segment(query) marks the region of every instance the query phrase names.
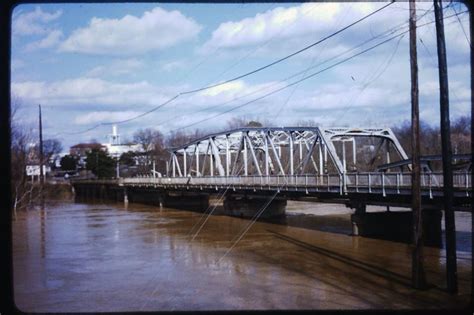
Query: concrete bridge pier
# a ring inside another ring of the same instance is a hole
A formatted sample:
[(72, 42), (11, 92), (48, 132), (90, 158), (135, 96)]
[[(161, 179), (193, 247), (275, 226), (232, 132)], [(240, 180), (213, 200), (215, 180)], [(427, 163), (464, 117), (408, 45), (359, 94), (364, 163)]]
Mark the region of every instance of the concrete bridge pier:
[(159, 199), (159, 203), (160, 207), (166, 207), (187, 210), (203, 212), (209, 208), (209, 195), (206, 194), (180, 193), (173, 194), (170, 193), (161, 195)]
[[(225, 198), (224, 203), (224, 212), (228, 215), (247, 218), (251, 218), (266, 206), (268, 202), (270, 197), (260, 197), (238, 196), (234, 196), (230, 195)], [(284, 215), (287, 203), (287, 199), (280, 199), (274, 198), (263, 211), (260, 216), (262, 218), (267, 218)]]
[[(412, 243), (412, 229), (413, 215), (412, 211), (397, 211), (373, 212), (369, 213), (356, 210), (351, 216), (354, 236), (360, 236), (383, 239), (407, 243)], [(422, 214), (423, 218), (423, 230), (424, 246), (442, 247), (442, 237), (441, 222), (442, 214), (440, 210), (423, 210)]]

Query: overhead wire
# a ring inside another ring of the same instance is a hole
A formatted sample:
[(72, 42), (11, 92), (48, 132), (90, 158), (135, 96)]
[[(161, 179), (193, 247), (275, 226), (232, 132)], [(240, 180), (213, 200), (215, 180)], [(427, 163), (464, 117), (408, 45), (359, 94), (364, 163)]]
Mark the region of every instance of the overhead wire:
[[(404, 28), (405, 23), (408, 28), (408, 22), (404, 22), (397, 25), (388, 30), (381, 33), (341, 53), (315, 65), (313, 65), (295, 73), (278, 81), (255, 90), (239, 96), (225, 102), (221, 103), (198, 110), (191, 113), (192, 114), (196, 114), (205, 111), (211, 110), (228, 104), (233, 102), (255, 94), (259, 92), (267, 90), (275, 86), (281, 84), (280, 81), (287, 81), (292, 79), (302, 74), (304, 75), (309, 70), (316, 68), (347, 54), (379, 38), (383, 38), (388, 36)], [(159, 125), (172, 121), (185, 115), (181, 114), (168, 119), (164, 120), (157, 123)]]
[[(409, 30), (406, 30), (379, 43), (375, 45), (363, 50), (360, 52), (342, 60), (310, 75), (304, 77), (296, 81), (286, 85), (280, 88), (263, 95), (255, 99), (249, 101), (245, 103), (232, 108), (212, 116), (182, 127), (171, 130), (169, 133), (185, 129), (203, 122), (207, 121), (225, 114), (248, 105), (257, 101), (265, 98), (269, 96), (277, 93), (289, 87), (304, 81), (337, 66), (354, 58), (369, 51), (374, 49), (399, 37), (409, 32)], [(416, 27), (422, 27), (434, 23), (434, 20), (429, 22), (425, 23)], [(455, 15), (451, 15), (444, 18), (449, 18)], [(458, 14), (461, 14), (469, 11), (464, 11)]]
[(251, 71), (216, 84), (209, 85), (196, 89), (181, 92), (170, 98), (166, 101), (146, 112), (128, 119), (121, 121), (117, 121), (105, 123), (101, 123), (82, 131), (71, 133), (64, 133), (72, 135), (84, 133), (104, 125), (120, 124), (140, 118), (159, 109), (175, 100), (180, 96), (195, 93), (224, 85), (259, 72), (271, 67), (297, 55), (323, 42), (328, 39), (333, 37), (351, 27), (361, 22), (396, 2), (392, 0), (391, 2), (342, 28), (309, 45), (302, 48), (297, 51), (283, 57), (264, 66), (258, 68)]
[(209, 89), (229, 83), (259, 72), (272, 66), (282, 62), (311, 48), (329, 39), (351, 27), (359, 23), (373, 15), (381, 11), (396, 2), (392, 1), (386, 5), (353, 22), (335, 32), (330, 34), (319, 40), (297, 51), (279, 59), (268, 64), (246, 73), (232, 78), (219, 83), (192, 90), (180, 93), (183, 94), (187, 94), (194, 93), (205, 90)]

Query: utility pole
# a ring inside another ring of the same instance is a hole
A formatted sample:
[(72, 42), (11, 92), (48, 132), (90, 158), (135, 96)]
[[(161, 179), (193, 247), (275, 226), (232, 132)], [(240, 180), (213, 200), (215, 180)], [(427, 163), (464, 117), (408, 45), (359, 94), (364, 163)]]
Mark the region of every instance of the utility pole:
[(411, 89), (411, 122), (412, 126), (411, 130), (412, 150), (412, 191), (413, 234), (412, 269), (412, 284), (414, 288), (421, 289), (426, 286), (423, 257), (423, 238), (422, 223), (420, 165), (420, 146), (419, 123), (419, 103), (417, 53), (416, 40), (416, 15), (415, 0), (409, 0), (409, 10), (410, 16), (409, 20), (410, 46)]
[(41, 106), (39, 103), (39, 151), (40, 181), (40, 195), (41, 205), (44, 206), (44, 190), (43, 192), (44, 186), (44, 182), (43, 161), (43, 147), (42, 126), (42, 119)]
[(117, 153), (116, 162), (116, 178), (118, 179), (120, 176), (120, 170), (119, 161), (119, 157)]
[(452, 161), (452, 151), (450, 135), (449, 101), (448, 78), (446, 58), (446, 52), (444, 30), (443, 16), (441, 0), (434, 0), (435, 22), (436, 27), (439, 73), (440, 97), (440, 124), (442, 152), (443, 176), (443, 189), (445, 217), (446, 244), (447, 262), (447, 287), (449, 292), (453, 293), (457, 293), (458, 288), (457, 281), (457, 268), (455, 222), (453, 206), (453, 184)]

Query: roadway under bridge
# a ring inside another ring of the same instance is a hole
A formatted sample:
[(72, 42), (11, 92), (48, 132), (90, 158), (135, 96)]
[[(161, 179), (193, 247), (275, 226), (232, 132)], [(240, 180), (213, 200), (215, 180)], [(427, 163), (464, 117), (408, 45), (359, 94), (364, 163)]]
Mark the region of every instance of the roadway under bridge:
[[(242, 128), (206, 136), (185, 145), (170, 150), (170, 160), (164, 177), (157, 177), (155, 172), (149, 176), (109, 180), (73, 181), (77, 195), (147, 203), (170, 207), (204, 211), (209, 209), (209, 197), (216, 196), (223, 201), (223, 207), (227, 214), (245, 217), (270, 217), (284, 214), (287, 199), (319, 202), (342, 203), (355, 210), (353, 221), (355, 234), (369, 235), (374, 231), (387, 230), (388, 225), (410, 234), (411, 210), (404, 214), (388, 212), (384, 215), (375, 215), (366, 212), (366, 205), (382, 205), (411, 208), (411, 161), (391, 130), (387, 128), (330, 128), (308, 127), (285, 127), (281, 128)], [(424, 160), (422, 178), (422, 204), (428, 224), (438, 226), (435, 233), (441, 235), (440, 223), (443, 200), (443, 174), (432, 170), (429, 161), (435, 161), (440, 158), (432, 156)], [(456, 211), (470, 211), (472, 195), (472, 155), (453, 156), (453, 162), (457, 167), (453, 177), (454, 187), (454, 203)]]

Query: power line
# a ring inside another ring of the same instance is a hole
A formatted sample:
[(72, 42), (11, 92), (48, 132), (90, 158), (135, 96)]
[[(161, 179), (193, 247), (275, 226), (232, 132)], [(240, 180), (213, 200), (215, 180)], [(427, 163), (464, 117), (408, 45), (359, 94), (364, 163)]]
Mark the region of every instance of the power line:
[(140, 118), (165, 106), (173, 101), (179, 97), (183, 95), (190, 94), (209, 89), (226, 84), (259, 72), (270, 67), (290, 58), (303, 52), (338, 34), (351, 27), (359, 23), (373, 15), (379, 12), (395, 2), (393, 1), (384, 6), (374, 11), (363, 17), (316, 42), (309, 45), (293, 53), (264, 66), (217, 84), (210, 85), (197, 89), (178, 93), (178, 94), (152, 109), (144, 113), (139, 115), (122, 121), (118, 121), (98, 124), (86, 130), (72, 133), (64, 133), (72, 135), (84, 133), (97, 128), (101, 126), (106, 125), (120, 124), (134, 120)]
[(262, 99), (279, 92), (287, 88), (302, 82), (311, 78), (319, 74), (337, 66), (338, 65), (348, 61), (360, 55), (378, 47), (398, 37), (403, 35), (409, 31), (404, 31), (406, 32), (401, 33), (379, 43), (356, 54), (342, 60), (336, 63), (321, 70), (304, 77), (298, 80), (273, 91), (250, 101), (227, 110), (210, 117), (201, 120), (183, 127), (177, 128), (168, 132), (171, 133), (174, 131), (181, 130), (198, 124), (212, 119), (230, 112), (248, 105)]
[[(377, 35), (337, 55), (327, 59), (324, 61), (306, 68), (280, 80), (281, 81), (287, 81), (302, 74), (304, 75), (310, 70), (316, 68), (336, 59), (353, 51), (363, 46), (368, 43), (380, 38), (386, 37), (393, 34), (402, 29), (407, 27), (407, 25), (403, 26), (409, 22), (407, 21), (392, 27), (392, 28)], [(274, 83), (263, 87), (248, 93), (241, 95), (223, 103), (222, 103), (199, 110), (193, 112), (192, 114), (194, 114), (209, 110), (226, 105), (233, 102), (262, 91), (267, 90), (281, 83), (279, 81)], [(170, 121), (170, 119), (166, 119), (157, 123), (159, 125)], [(177, 115), (173, 117), (172, 116), (172, 120), (184, 116), (182, 115)]]
[[(458, 21), (461, 27), (463, 33), (465, 37), (467, 42), (471, 49), (472, 49), (472, 47), (471, 43), (469, 39), (462, 23), (458, 15), (456, 15)], [(451, 6), (452, 10), (456, 13), (458, 12), (456, 10), (454, 6), (455, 5)]]
[[(326, 60), (316, 65), (311, 66), (295, 73), (281, 80), (283, 81), (287, 81), (301, 74), (305, 73), (309, 70), (316, 68), (320, 66), (338, 58), (368, 43), (378, 38), (382, 38), (392, 34), (406, 27), (403, 27), (408, 21), (397, 25), (392, 28), (365, 41), (348, 50)], [(266, 90), (276, 85), (280, 84), (280, 82), (277, 82), (261, 88), (243, 95), (237, 97), (228, 101), (209, 107), (194, 112), (191, 114), (196, 114), (205, 111), (220, 107), (238, 100), (257, 93), (261, 91)], [(426, 26), (426, 25), (434, 23), (434, 20), (424, 24), (419, 25), (418, 27)], [(165, 119), (157, 124), (161, 124), (170, 121)], [(184, 115), (177, 115), (172, 118), (175, 119)], [(427, 12), (418, 18), (420, 19), (425, 16)], [(448, 16), (445, 18), (449, 18), (453, 16)]]
[[(230, 112), (248, 105), (262, 99), (277, 93), (287, 88), (300, 83), (319, 74), (337, 66), (338, 65), (348, 61), (358, 56), (376, 48), (384, 44), (409, 32), (409, 30), (406, 30), (381, 42), (362, 51), (356, 54), (344, 59), (321, 70), (304, 77), (296, 81), (286, 85), (280, 88), (263, 95), (255, 99), (249, 101), (245, 103), (234, 107), (230, 109), (217, 114), (212, 116), (182, 127), (174, 129), (168, 132), (168, 134), (180, 130), (184, 129), (212, 119), (223, 115)], [(431, 21), (417, 26), (417, 28), (435, 23)], [(455, 16), (453, 15), (449, 16), (446, 16), (445, 19)], [(465, 11), (458, 13), (461, 14), (469, 11)]]
[[(146, 112), (141, 114), (125, 120), (105, 123), (101, 123), (87, 129), (81, 131), (75, 132), (62, 132), (55, 134), (58, 135), (62, 134), (75, 135), (85, 133), (104, 125), (120, 124), (124, 123), (140, 118), (153, 112), (157, 110), (170, 103), (178, 98), (182, 95), (192, 93), (217, 86), (218, 85), (208, 86), (208, 87), (197, 90), (178, 93), (178, 94), (170, 98), (166, 101)], [(375, 38), (382, 37), (394, 32), (393, 29), (392, 31), (383, 33), (378, 36), (374, 37), (357, 46), (352, 49), (345, 52), (339, 55), (334, 58), (329, 59), (322, 63), (323, 64), (359, 47), (370, 41), (374, 40)], [(257, 72), (269, 67), (277, 62), (279, 62), (289, 58), (299, 52), (296, 52), (266, 66), (253, 71), (251, 72), (253, 73)], [(383, 9), (394, 2), (392, 2), (387, 5), (371, 13), (363, 18), (359, 20), (359, 22), (364, 19), (370, 16)], [(329, 36), (333, 36), (338, 33), (339, 33), (345, 29), (358, 22), (358, 20), (340, 30)], [(289, 77), (290, 78), (294, 77), (298, 75), (307, 71), (309, 69), (305, 69)], [(468, 12), (467, 10), (457, 14), (446, 16), (445, 19)], [(353, 56), (344, 60), (349, 60), (358, 55), (367, 51), (366, 49), (360, 53)], [(419, 27), (434, 23), (433, 21), (427, 23), (417, 26)], [(265, 97), (275, 93), (281, 90), (279, 89), (266, 95)], [(311, 47), (323, 41), (324, 39), (310, 45)], [(232, 81), (228, 81), (220, 83), (219, 86)], [(240, 97), (225, 103), (229, 103), (243, 97)], [(390, 41), (396, 37), (400, 36), (400, 34), (396, 36), (389, 39)], [(254, 94), (258, 91), (255, 91), (246, 95)], [(369, 50), (379, 46), (378, 45), (371, 47)], [(297, 82), (290, 85), (291, 86), (302, 81), (295, 81)], [(309, 68), (311, 69), (322, 64), (320, 64)], [(230, 80), (236, 80), (242, 76), (232, 79)], [(337, 63), (330, 67), (330, 68), (341, 63)], [(303, 80), (307, 80), (307, 77), (304, 77)], [(302, 49), (306, 49), (310, 47), (308, 46)], [(251, 75), (248, 73), (243, 76)], [(323, 71), (328, 70), (328, 68), (322, 70)], [(315, 74), (311, 75), (312, 76), (318, 74), (319, 72)], [(217, 106), (221, 106), (224, 104), (220, 104)], [(405, 31), (403, 34), (409, 31)], [(281, 89), (288, 87), (286, 86)], [(388, 42), (385, 41), (381, 43)], [(302, 50), (298, 51), (301, 52)], [(268, 87), (264, 88), (267, 89)]]
[(268, 68), (290, 58), (303, 52), (311, 48), (332, 37), (357, 24), (361, 22), (371, 16), (379, 12), (394, 3), (394, 0), (388, 4), (378, 9), (348, 25), (329, 35), (295, 52), (266, 65), (246, 73), (217, 84), (207, 86), (197, 89), (180, 93), (183, 94), (188, 94), (197, 92), (205, 90), (226, 84), (237, 80), (256, 73)]

